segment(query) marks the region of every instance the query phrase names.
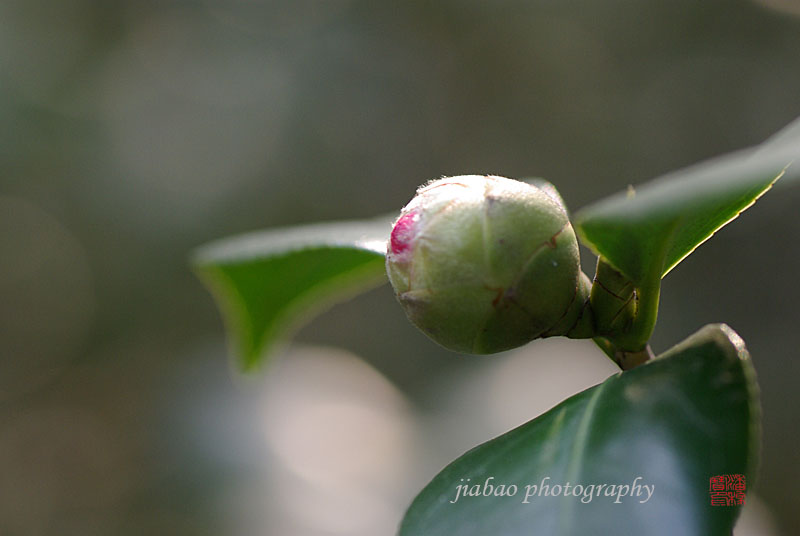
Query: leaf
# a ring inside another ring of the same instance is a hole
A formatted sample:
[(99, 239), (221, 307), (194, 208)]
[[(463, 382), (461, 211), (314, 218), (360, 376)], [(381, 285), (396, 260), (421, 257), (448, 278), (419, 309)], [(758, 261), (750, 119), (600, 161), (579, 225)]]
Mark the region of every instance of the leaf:
[(785, 144), (800, 144), (800, 116), (791, 123), (769, 138), (762, 146), (762, 148), (772, 148)]
[(216, 242), (199, 249), (193, 259), (194, 267), (216, 299), (223, 313), (229, 337), (241, 368), (247, 370), (255, 368), (276, 343), (326, 307), (386, 281), (384, 262), (385, 247), (391, 227), (390, 217), (383, 217), (375, 220), (319, 224), (257, 232)]
[[(724, 324), (707, 326), (660, 357), (630, 371), (615, 375), (601, 384), (573, 396), (541, 416), (464, 454), (435, 477), (414, 500), (400, 526), (400, 536), (451, 536), (522, 535), (573, 536), (589, 534), (729, 536), (740, 507), (710, 506), (709, 478), (724, 474), (744, 474), (750, 486), (756, 465), (760, 415), (756, 382), (749, 356), (740, 337)], [(483, 487), (489, 478), (489, 485), (517, 485), (516, 496), (462, 496), (455, 502), (457, 486), (466, 482)], [(650, 500), (643, 486), (636, 497), (606, 496), (607, 489), (592, 488), (591, 501), (582, 502), (589, 485), (629, 485), (654, 486)], [(567, 482), (573, 494), (577, 485), (584, 486), (577, 497), (563, 495)], [(553, 496), (556, 486), (562, 486), (558, 496)], [(523, 503), (527, 492), (536, 493)]]
[(800, 119), (759, 146), (720, 157), (664, 176), (637, 188), (633, 195), (624, 192), (599, 201), (576, 213), (576, 230), (582, 242), (637, 284), (662, 277), (719, 229), (734, 219), (768, 189), (785, 172), (784, 180), (800, 178), (800, 164), (790, 165), (794, 160), (800, 160)]

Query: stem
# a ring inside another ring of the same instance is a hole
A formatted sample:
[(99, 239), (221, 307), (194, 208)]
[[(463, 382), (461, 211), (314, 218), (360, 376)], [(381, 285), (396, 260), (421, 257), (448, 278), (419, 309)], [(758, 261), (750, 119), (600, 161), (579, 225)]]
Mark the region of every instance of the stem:
[(649, 345), (645, 345), (644, 349), (635, 352), (631, 352), (618, 350), (613, 358), (615, 362), (624, 371), (634, 368), (654, 358), (654, 355)]
[[(592, 287), (590, 303), (595, 320), (596, 331), (595, 335), (606, 339), (616, 353), (621, 352), (628, 354), (646, 351), (648, 341), (654, 329), (657, 317), (660, 292), (660, 274), (656, 274), (637, 285), (630, 279), (607, 263), (604, 258), (599, 256), (596, 273)], [(642, 358), (630, 358), (637, 361)]]
[(613, 341), (616, 344), (626, 351), (639, 351), (645, 349), (654, 329), (657, 318), (660, 295), (660, 277), (656, 277), (635, 289), (636, 306), (633, 321), (628, 329)]
[(646, 345), (643, 350), (635, 351), (627, 351), (621, 350), (607, 339), (603, 337), (595, 337), (593, 340), (604, 352), (612, 360), (624, 371), (634, 368), (654, 358), (654, 355), (649, 345)]

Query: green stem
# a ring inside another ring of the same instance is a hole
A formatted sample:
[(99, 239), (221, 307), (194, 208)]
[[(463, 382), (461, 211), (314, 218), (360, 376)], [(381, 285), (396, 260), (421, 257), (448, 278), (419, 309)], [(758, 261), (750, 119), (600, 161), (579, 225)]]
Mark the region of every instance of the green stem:
[(657, 276), (637, 287), (635, 293), (637, 306), (633, 322), (629, 330), (619, 341), (620, 345), (626, 350), (638, 351), (645, 348), (653, 332), (656, 323), (660, 298), (660, 289), (661, 277)]
[(615, 351), (632, 354), (646, 350), (648, 341), (654, 329), (657, 317), (660, 292), (660, 278), (657, 274), (638, 285), (614, 268), (600, 256), (592, 288), (590, 301), (596, 327), (596, 335), (605, 338)]
[(617, 364), (623, 371), (632, 369), (654, 358), (654, 355), (649, 345), (645, 345), (644, 349), (637, 351), (629, 351), (621, 350), (607, 339), (603, 337), (595, 337), (593, 340), (606, 354), (609, 358)]

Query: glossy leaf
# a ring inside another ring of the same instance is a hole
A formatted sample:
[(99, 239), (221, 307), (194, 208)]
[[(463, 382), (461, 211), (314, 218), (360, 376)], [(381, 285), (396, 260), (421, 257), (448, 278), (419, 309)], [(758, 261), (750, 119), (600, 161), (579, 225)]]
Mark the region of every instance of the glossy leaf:
[(199, 275), (215, 296), (225, 319), (229, 337), (240, 366), (246, 370), (256, 367), (275, 344), (314, 315), (328, 306), (386, 281), (384, 259), (386, 243), (391, 227), (391, 219), (385, 217), (372, 221), (319, 224), (253, 233), (216, 242), (197, 250), (193, 263)]
[(734, 219), (768, 189), (785, 172), (784, 181), (800, 178), (800, 163), (791, 165), (794, 160), (800, 160), (800, 122), (795, 121), (762, 145), (714, 159), (664, 176), (628, 192), (623, 192), (586, 207), (576, 214), (576, 230), (582, 242), (637, 284), (662, 277), (717, 230)]
[[(713, 536), (729, 536), (740, 507), (710, 505), (709, 482), (713, 475), (744, 474), (748, 485), (752, 484), (759, 434), (758, 394), (751, 362), (742, 340), (728, 326), (712, 324), (653, 361), (621, 374), (570, 398), (534, 420), (469, 451), (444, 469), (414, 500), (401, 524), (400, 536), (451, 536), (522, 535), (573, 536), (591, 534)], [(490, 486), (517, 485), (515, 496), (457, 496), (457, 485), (478, 485), (481, 494)], [(633, 485), (634, 481), (643, 488), (629, 488), (625, 497), (617, 487), (613, 496), (606, 496), (608, 485)], [(568, 482), (574, 494), (576, 485), (583, 486), (577, 497), (563, 495)], [(648, 501), (644, 485), (655, 486)], [(588, 486), (605, 484), (597, 496), (598, 487), (587, 493)], [(552, 495), (560, 485), (559, 496)]]

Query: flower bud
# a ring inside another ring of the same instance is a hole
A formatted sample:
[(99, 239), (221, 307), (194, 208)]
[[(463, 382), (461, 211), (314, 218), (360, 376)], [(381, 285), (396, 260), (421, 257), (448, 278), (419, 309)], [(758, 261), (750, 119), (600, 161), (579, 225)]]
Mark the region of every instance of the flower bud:
[(565, 210), (555, 195), (542, 188), (523, 182), (495, 176), (459, 176), (433, 181), (419, 189), (416, 196), (403, 209), (393, 228), (386, 256), (387, 273), (398, 299), (410, 320), (436, 342), (452, 350), (478, 354), (493, 353), (517, 347), (538, 337), (565, 334), (574, 328), (583, 311), (589, 287), (587, 278), (580, 272), (577, 240)]

